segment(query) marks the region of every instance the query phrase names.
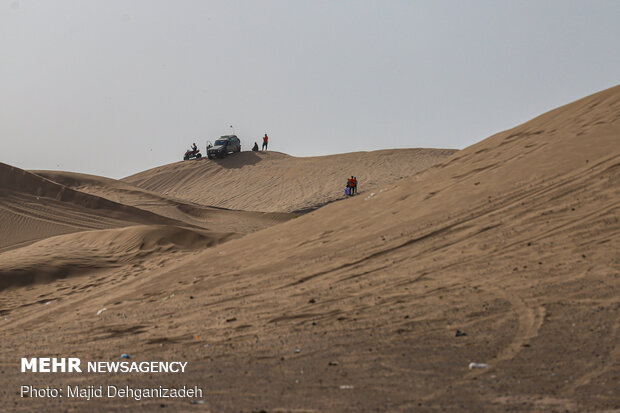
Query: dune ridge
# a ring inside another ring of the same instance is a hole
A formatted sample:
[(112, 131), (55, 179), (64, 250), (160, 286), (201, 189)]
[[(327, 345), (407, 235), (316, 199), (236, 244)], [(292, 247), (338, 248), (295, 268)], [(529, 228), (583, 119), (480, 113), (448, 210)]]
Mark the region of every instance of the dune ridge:
[(0, 163), (0, 225), (2, 229), (2, 238), (0, 238), (0, 251), (19, 246), (51, 236), (84, 230), (112, 228), (140, 224), (158, 224), (183, 225), (179, 221), (163, 217), (153, 213), (118, 203), (96, 196), (77, 191), (21, 169)]
[(297, 158), (277, 152), (242, 152), (223, 159), (212, 160), (184, 161), (158, 167), (124, 178), (123, 181), (154, 192), (161, 193), (197, 203), (239, 210), (274, 212), (305, 212), (342, 198), (347, 177), (354, 175), (358, 178), (360, 193), (398, 180), (432, 166), (455, 152), (449, 149), (395, 149), (312, 157)]
[(242, 234), (252, 232), (287, 220), (296, 216), (295, 214), (275, 212), (271, 213), (234, 210), (201, 204), (146, 190), (122, 181), (87, 174), (53, 171), (32, 171), (33, 173), (76, 190), (107, 199), (115, 202), (151, 212), (172, 219), (216, 232), (234, 232)]

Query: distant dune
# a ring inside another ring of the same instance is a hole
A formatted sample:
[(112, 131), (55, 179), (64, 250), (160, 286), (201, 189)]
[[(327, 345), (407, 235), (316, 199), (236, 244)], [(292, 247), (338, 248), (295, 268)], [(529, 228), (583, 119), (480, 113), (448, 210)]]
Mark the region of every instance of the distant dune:
[(344, 198), (343, 193), (347, 179), (352, 175), (358, 178), (360, 194), (380, 186), (395, 182), (438, 163), (456, 151), (446, 149), (398, 149), (367, 152), (361, 152), (324, 156), (298, 158), (277, 152), (243, 152), (224, 159), (183, 161), (142, 172), (122, 180), (148, 190), (202, 204), (240, 210), (276, 212), (290, 212), (311, 210), (330, 202)]
[(239, 211), (220, 208), (184, 200), (163, 194), (158, 194), (118, 180), (86, 174), (54, 171), (32, 171), (33, 173), (76, 190), (154, 213), (175, 220), (216, 232), (231, 232), (243, 234), (256, 231), (285, 221), (296, 215), (288, 213), (265, 213), (246, 211)]
[[(136, 387), (199, 385), (208, 390), (200, 407), (212, 411), (348, 412), (541, 411), (616, 411), (620, 405), (620, 329), (620, 85), (559, 108), (439, 160), (433, 150), (399, 150), (298, 159), (277, 153), (244, 153), (219, 161), (178, 162), (128, 177), (122, 183), (86, 183), (90, 178), (59, 175), (55, 178), (77, 188), (83, 185), (118, 200), (125, 195), (135, 206), (142, 197), (172, 215), (168, 200), (200, 206), (211, 205), (254, 211), (316, 210), (248, 234), (212, 234), (204, 227), (148, 224), (62, 235), (0, 253), (1, 305), (0, 387), (4, 400), (30, 411), (50, 408), (44, 399), (22, 400), (16, 394), (15, 383), (43, 379), (19, 372), (14, 348), (21, 348), (21, 354), (71, 354), (90, 360), (112, 360), (129, 351), (136, 360), (185, 360), (190, 366), (185, 375), (127, 375), (122, 382)], [(64, 410), (194, 410), (188, 400), (111, 400), (88, 402), (63, 400)], [(24, 176), (27, 200), (11, 204), (31, 207), (40, 188), (50, 186), (14, 169), (8, 176)], [(347, 174), (360, 178), (360, 195), (337, 202)], [(110, 376), (92, 375), (89, 385), (107, 385)], [(21, 192), (14, 188), (2, 192), (2, 203)], [(58, 374), (56, 384), (69, 384), (73, 378)], [(151, 191), (147, 196), (125, 184)]]
[(0, 163), (0, 226), (2, 230), (0, 241), (0, 250), (56, 235), (95, 229), (106, 229), (138, 224), (180, 224), (180, 222), (162, 217), (152, 213), (77, 191), (21, 169)]

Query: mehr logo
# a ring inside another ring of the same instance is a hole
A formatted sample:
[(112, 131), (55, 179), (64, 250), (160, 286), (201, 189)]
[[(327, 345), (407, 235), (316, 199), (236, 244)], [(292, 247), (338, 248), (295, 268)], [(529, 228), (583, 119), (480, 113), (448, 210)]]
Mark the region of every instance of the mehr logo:
[(21, 358), (21, 372), (47, 373), (68, 372), (68, 373), (77, 372), (81, 373), (80, 362), (80, 358), (50, 358), (48, 357), (36, 358), (37, 357), (29, 359), (25, 358)]
[[(138, 362), (120, 361), (89, 361), (85, 363), (85, 370), (90, 373), (184, 373), (188, 362), (176, 361), (144, 361)], [(82, 373), (80, 358), (66, 358), (34, 357), (32, 358), (21, 358), (21, 372), (44, 373)]]

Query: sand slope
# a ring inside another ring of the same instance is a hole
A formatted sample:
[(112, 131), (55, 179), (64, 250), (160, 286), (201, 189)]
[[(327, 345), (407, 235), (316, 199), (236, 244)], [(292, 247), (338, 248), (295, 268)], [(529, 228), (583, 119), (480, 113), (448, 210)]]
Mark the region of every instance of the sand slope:
[(127, 205), (151, 212), (159, 215), (216, 232), (231, 232), (243, 234), (256, 231), (285, 221), (297, 215), (289, 213), (269, 213), (229, 210), (187, 201), (163, 194), (161, 195), (118, 180), (86, 174), (54, 171), (32, 171), (33, 173), (78, 191), (104, 198), (121, 204)]
[[(141, 257), (134, 269), (131, 257), (123, 268), (105, 269), (91, 277), (76, 277), (2, 291), (0, 301), (4, 319), (0, 357), (6, 373), (0, 376), (2, 398), (21, 411), (55, 407), (44, 399), (17, 403), (13, 384), (27, 380), (44, 384), (47, 377), (19, 374), (12, 348), (81, 356), (85, 359), (113, 360), (129, 350), (135, 360), (189, 360), (190, 372), (180, 376), (124, 376), (121, 381), (137, 386), (200, 385), (208, 389), (201, 407), (213, 411), (353, 412), (376, 411), (615, 411), (619, 408), (620, 320), (620, 189), (620, 90), (617, 86), (557, 109), (458, 152), (432, 168), (274, 226), (204, 250), (190, 248)], [(161, 400), (128, 401), (119, 399), (90, 402), (66, 401), (65, 408), (146, 411), (161, 407)], [(199, 170), (218, 167), (203, 161), (170, 165), (150, 172), (159, 191), (170, 184), (170, 167), (201, 176)], [(184, 411), (196, 408), (186, 400), (165, 401), (165, 409)], [(273, 189), (273, 203), (294, 210), (295, 204)], [(88, 384), (108, 384), (110, 377), (96, 376)], [(469, 362), (488, 363), (487, 369), (468, 369)], [(57, 376), (57, 383), (70, 383), (73, 378)], [(314, 170), (325, 169), (320, 158)], [(239, 196), (235, 202), (242, 206), (246, 198)], [(35, 344), (33, 336), (46, 338)]]
[(360, 193), (411, 175), (441, 161), (456, 151), (443, 149), (400, 149), (350, 153), (327, 156), (298, 158), (277, 152), (243, 152), (224, 159), (188, 161), (162, 166), (127, 177), (124, 181), (149, 190), (202, 204), (241, 210), (279, 212), (306, 211), (342, 198), (347, 177), (354, 175), (358, 178)]
[(51, 236), (85, 230), (104, 229), (139, 224), (182, 224), (178, 221), (166, 218), (150, 212), (124, 205), (96, 196), (77, 191), (15, 167), (0, 163), (0, 226), (2, 230), (0, 241), (0, 251)]
[(37, 282), (44, 283), (74, 275), (83, 276), (104, 268), (119, 268), (129, 264), (134, 267), (142, 260), (154, 255), (160, 255), (189, 250), (204, 249), (238, 236), (238, 234), (226, 233), (201, 232), (181, 227), (157, 225), (138, 225), (121, 228), (85, 231), (50, 237), (27, 246), (0, 254), (0, 290), (11, 287), (29, 285)]
[[(323, 404), (307, 397), (303, 407), (341, 411), (370, 410), (367, 406), (394, 411), (413, 411), (419, 405), (428, 411), (554, 410), (601, 411), (618, 407), (620, 348), (617, 319), (620, 315), (620, 268), (617, 261), (620, 244), (620, 87), (616, 87), (558, 109), (459, 152), (445, 163), (368, 195), (329, 205), (298, 219), (237, 240), (209, 254), (210, 262), (218, 268), (236, 251), (253, 250), (255, 258), (269, 255), (269, 259), (231, 266), (221, 273), (201, 272), (191, 290), (203, 290), (205, 303), (224, 296), (238, 298), (195, 312), (214, 319), (236, 318), (234, 326), (246, 326), (234, 334), (227, 323), (212, 325), (208, 336), (218, 336), (222, 347), (217, 356), (240, 368), (244, 364), (227, 358), (226, 342), (232, 341), (246, 362), (274, 353), (254, 343), (253, 338), (279, 344), (285, 362), (276, 370), (292, 381), (301, 380), (314, 390), (296, 390), (283, 404), (291, 407), (308, 392), (323, 396)], [(332, 392), (342, 383), (360, 389), (334, 408)], [(239, 386), (247, 393), (281, 382), (276, 372), (259, 387), (249, 379)], [(478, 371), (466, 368), (470, 362), (487, 362), (492, 368)], [(288, 354), (297, 345), (309, 351), (304, 358)], [(346, 364), (330, 371), (329, 360)], [(455, 338), (456, 329), (467, 332), (467, 336)], [(274, 397), (269, 406), (279, 406), (280, 399)], [(231, 381), (234, 373), (222, 373)], [(189, 324), (194, 316), (185, 313)], [(262, 399), (247, 397), (255, 403)]]

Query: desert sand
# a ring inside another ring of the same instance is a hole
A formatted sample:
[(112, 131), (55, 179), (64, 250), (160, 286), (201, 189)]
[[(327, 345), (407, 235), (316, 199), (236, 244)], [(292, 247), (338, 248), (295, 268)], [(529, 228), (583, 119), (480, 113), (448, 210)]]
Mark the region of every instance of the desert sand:
[(357, 176), (359, 193), (392, 183), (406, 176), (410, 176), (435, 164), (440, 160), (453, 154), (455, 150), (429, 149), (404, 149), (349, 153), (329, 156), (297, 158), (278, 152), (253, 152), (249, 151), (211, 163), (205, 158), (197, 162), (181, 162), (152, 169), (127, 177), (122, 180), (145, 189), (206, 205), (242, 210), (274, 212), (305, 212), (342, 198), (347, 177)]
[[(559, 108), (462, 150), (396, 150), (305, 158), (276, 153), (242, 153), (220, 161), (188, 161), (163, 166), (117, 181), (87, 175), (41, 171), (27, 172), (1, 164), (0, 325), (0, 397), (5, 411), (153, 411), (269, 412), (620, 411), (620, 86), (616, 86)], [(129, 374), (122, 375), (20, 374), (19, 357), (72, 355), (87, 360), (117, 360), (125, 352), (135, 360), (181, 360), (189, 362), (186, 375)], [(20, 384), (49, 385), (51, 380), (58, 386), (70, 384), (151, 386), (198, 385), (205, 390), (200, 405), (186, 400), (130, 400), (21, 399), (18, 394)], [(345, 199), (341, 194), (345, 178), (353, 173), (361, 180), (360, 195)], [(470, 363), (485, 363), (487, 368), (469, 369)]]

